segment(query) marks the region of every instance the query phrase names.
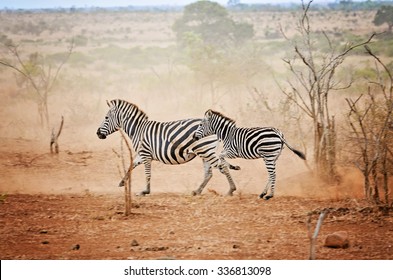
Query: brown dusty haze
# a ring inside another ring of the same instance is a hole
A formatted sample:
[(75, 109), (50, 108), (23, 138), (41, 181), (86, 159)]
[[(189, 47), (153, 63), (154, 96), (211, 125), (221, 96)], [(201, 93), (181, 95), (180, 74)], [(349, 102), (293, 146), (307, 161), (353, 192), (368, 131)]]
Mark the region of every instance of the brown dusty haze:
[[(228, 187), (225, 177), (216, 171), (201, 196), (194, 197), (190, 194), (201, 183), (203, 176), (202, 162), (198, 158), (184, 165), (170, 166), (154, 162), (152, 168), (152, 194), (145, 197), (132, 196), (132, 214), (125, 218), (123, 189), (117, 187), (121, 162), (114, 151), (120, 152), (120, 134), (116, 133), (105, 140), (99, 140), (95, 134), (107, 111), (106, 100), (121, 98), (136, 104), (154, 120), (166, 121), (203, 116), (206, 109), (213, 108), (236, 120), (239, 126), (273, 126), (281, 129), (291, 145), (311, 155), (312, 134), (307, 125), (308, 120), (303, 118), (303, 135), (299, 134), (296, 126), (286, 123), (281, 110), (284, 98), (275, 81), (284, 84), (289, 74), (281, 61), (290, 50), (279, 33), (279, 22), (289, 37), (294, 34), (295, 13), (289, 12), (264, 12), (234, 13), (233, 17), (253, 23), (256, 31), (255, 40), (261, 44), (258, 74), (251, 77), (221, 79), (212, 87), (207, 81), (197, 77), (183, 64), (178, 63), (176, 55), (176, 39), (171, 27), (181, 12), (139, 12), (43, 13), (0, 13), (0, 33), (21, 44), (19, 49), (24, 57), (34, 52), (53, 57), (66, 52), (70, 40), (74, 37), (76, 44), (72, 56), (60, 73), (59, 79), (49, 97), (50, 129), (40, 128), (36, 104), (23, 84), (18, 85), (15, 72), (0, 66), (0, 259), (298, 259), (308, 259), (307, 216), (312, 211), (314, 225), (320, 209), (331, 208), (320, 233), (317, 244), (317, 259), (393, 259), (393, 212), (370, 204), (364, 198), (361, 173), (352, 165), (347, 164), (340, 167), (342, 179), (339, 185), (325, 185), (312, 176), (304, 162), (286, 148), (277, 162), (277, 181), (275, 197), (268, 202), (257, 197), (267, 182), (267, 174), (263, 161), (232, 160), (231, 163), (241, 166), (241, 171), (230, 171), (238, 188), (233, 197), (225, 197)], [(316, 29), (363, 35), (384, 29), (371, 25), (375, 11), (330, 12), (313, 12), (311, 17), (316, 23)], [(351, 243), (348, 249), (334, 249), (323, 247), (323, 238), (334, 231), (347, 231)], [(60, 151), (58, 155), (49, 153), (50, 130), (59, 125), (61, 116), (66, 120), (59, 141)], [(351, 94), (350, 90), (332, 98), (332, 108), (343, 129), (346, 106), (342, 95)], [(144, 186), (144, 170), (141, 165), (132, 174), (132, 192), (140, 192)], [(366, 57), (350, 56), (342, 70), (365, 67), (369, 63)], [(343, 142), (341, 149), (343, 154), (350, 148)], [(157, 53), (157, 63), (151, 59), (151, 53)]]

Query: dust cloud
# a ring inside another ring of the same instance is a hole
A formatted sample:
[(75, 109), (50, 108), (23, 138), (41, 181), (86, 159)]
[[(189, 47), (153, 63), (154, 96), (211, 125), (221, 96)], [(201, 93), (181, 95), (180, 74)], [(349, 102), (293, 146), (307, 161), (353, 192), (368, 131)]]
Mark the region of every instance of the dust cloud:
[[(17, 42), (23, 40), (20, 50), (26, 58), (32, 51), (53, 59), (66, 51), (71, 37), (79, 40), (69, 61), (60, 72), (59, 77), (48, 98), (50, 127), (43, 127), (40, 123), (37, 99), (25, 83), (17, 84), (16, 73), (5, 67), (1, 67), (0, 140), (1, 159), (0, 170), (0, 193), (40, 193), (89, 192), (118, 193), (123, 190), (117, 187), (122, 167), (121, 159), (115, 154), (120, 152), (121, 137), (117, 133), (101, 141), (95, 134), (107, 111), (106, 100), (120, 98), (136, 104), (149, 115), (150, 120), (166, 121), (189, 118), (202, 117), (205, 111), (210, 108), (217, 110), (236, 120), (239, 126), (273, 126), (282, 130), (291, 145), (307, 153), (307, 158), (312, 159), (312, 139), (304, 136), (309, 134), (309, 120), (302, 118), (303, 131), (285, 120), (291, 119), (290, 115), (283, 116), (283, 96), (275, 80), (285, 83), (287, 76), (282, 60), (288, 49), (272, 49), (270, 44), (281, 40), (265, 38), (265, 30), (274, 12), (262, 12), (248, 15), (254, 23), (256, 35), (261, 44), (266, 44), (258, 73), (247, 79), (239, 75), (225, 79), (208, 80), (199, 78), (186, 66), (178, 62), (175, 37), (171, 26), (180, 13), (92, 13), (87, 16), (80, 14), (3, 14), (3, 19), (13, 28), (40, 21), (54, 26), (52, 30), (43, 30), (38, 36), (21, 29), (15, 33), (3, 31), (7, 37)], [(304, 163), (288, 149), (284, 150), (277, 163), (277, 175), (276, 196), (317, 196), (330, 198), (363, 196), (361, 174), (347, 166), (339, 186), (326, 186), (311, 174)], [(154, 162), (152, 170), (152, 192), (175, 192), (187, 194), (197, 188), (203, 177), (202, 160), (196, 159), (191, 162), (180, 166), (169, 166)], [(237, 193), (261, 193), (267, 181), (267, 174), (263, 160), (248, 161), (239, 159), (231, 162), (242, 167), (242, 171), (231, 171), (232, 175), (238, 188)], [(65, 120), (63, 130), (59, 140), (60, 155), (49, 155), (49, 142), (52, 129), (57, 129), (62, 115)], [(227, 192), (228, 184), (224, 176), (215, 169), (213, 178), (205, 190), (212, 189), (223, 195)], [(133, 172), (133, 191), (138, 192), (144, 188), (143, 166)], [(293, 31), (288, 24), (293, 15), (282, 11), (273, 17), (284, 23), (289, 35)], [(147, 50), (154, 50), (162, 56), (158, 63), (148, 63), (139, 57), (147, 56)], [(335, 30), (340, 14), (332, 14), (328, 25)], [(369, 12), (359, 12), (358, 17), (372, 17)], [(366, 25), (357, 26), (355, 30), (367, 30)], [(124, 62), (119, 57), (120, 53), (125, 56)], [(348, 19), (348, 24), (355, 24)]]

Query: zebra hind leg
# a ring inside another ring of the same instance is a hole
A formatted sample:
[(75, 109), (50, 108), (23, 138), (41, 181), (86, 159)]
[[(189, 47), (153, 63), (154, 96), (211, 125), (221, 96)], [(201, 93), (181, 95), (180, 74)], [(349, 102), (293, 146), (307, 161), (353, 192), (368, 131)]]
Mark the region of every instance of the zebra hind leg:
[(273, 194), (271, 194), (267, 195), (267, 193), (270, 187), (271, 183), (270, 182), (270, 178), (263, 192), (259, 195), (259, 198), (263, 199), (268, 200), (273, 197)]
[[(261, 193), (259, 197), (268, 200), (274, 196), (275, 183), (276, 179), (275, 166), (275, 162), (269, 162), (265, 161), (265, 162), (269, 177), (268, 183), (267, 183), (265, 188), (263, 192)], [(269, 187), (271, 191), (270, 194), (267, 194), (269, 190)]]
[(236, 166), (229, 164), (229, 169), (237, 170), (241, 170), (240, 166)]
[(236, 170), (241, 170), (241, 167), (239, 166), (233, 165), (224, 160), (224, 161), (229, 168), (229, 169)]
[(191, 192), (193, 196), (197, 195), (200, 195), (207, 184), (212, 177), (212, 168), (209, 162), (205, 161), (203, 161), (204, 167), (204, 180), (201, 184), (197, 190)]

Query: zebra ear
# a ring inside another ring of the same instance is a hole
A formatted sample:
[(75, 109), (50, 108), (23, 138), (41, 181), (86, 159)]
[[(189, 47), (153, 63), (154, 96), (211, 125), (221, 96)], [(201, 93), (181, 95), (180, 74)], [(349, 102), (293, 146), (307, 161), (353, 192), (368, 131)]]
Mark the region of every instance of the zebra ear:
[(205, 114), (205, 118), (209, 119), (212, 115), (212, 110), (210, 109), (206, 111)]
[(110, 106), (111, 108), (111, 104), (107, 99), (106, 102), (109, 108)]

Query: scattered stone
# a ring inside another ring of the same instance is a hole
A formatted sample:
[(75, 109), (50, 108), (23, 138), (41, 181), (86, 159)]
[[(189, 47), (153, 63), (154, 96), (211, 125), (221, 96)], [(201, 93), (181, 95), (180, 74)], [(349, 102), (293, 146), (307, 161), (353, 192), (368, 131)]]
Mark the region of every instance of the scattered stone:
[(49, 241), (45, 240), (40, 243), (44, 244), (49, 244)]
[(40, 232), (38, 233), (42, 234), (46, 234), (49, 232), (46, 230), (40, 230)]
[(137, 240), (133, 239), (135, 240), (132, 240), (131, 245), (132, 247), (139, 246), (139, 242), (138, 244)]
[(157, 247), (149, 247), (145, 248), (145, 251), (164, 251), (169, 249), (169, 247), (165, 246), (161, 246)]
[(233, 249), (239, 249), (241, 247), (239, 245), (235, 244), (233, 245)]
[(346, 231), (337, 231), (339, 232), (335, 232), (326, 236), (324, 245), (325, 247), (334, 248), (347, 248), (349, 247), (349, 243), (348, 234)]
[(80, 249), (80, 245), (79, 244), (75, 244), (72, 248), (72, 250), (79, 250)]
[(158, 260), (176, 260), (176, 257), (172, 256), (165, 256), (158, 258)]

